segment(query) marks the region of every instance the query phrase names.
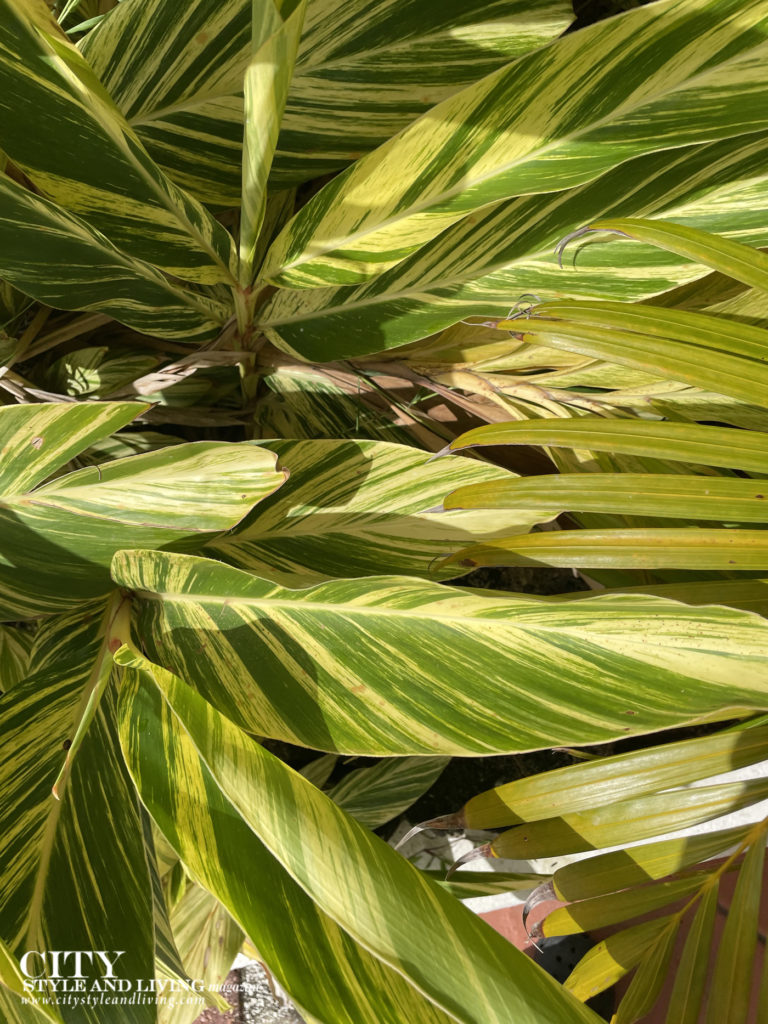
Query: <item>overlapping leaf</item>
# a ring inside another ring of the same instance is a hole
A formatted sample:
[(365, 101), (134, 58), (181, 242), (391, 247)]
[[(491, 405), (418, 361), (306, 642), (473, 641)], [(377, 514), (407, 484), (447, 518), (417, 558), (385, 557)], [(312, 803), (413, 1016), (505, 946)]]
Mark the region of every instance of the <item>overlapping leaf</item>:
[[(108, 656), (110, 622), (95, 614), (88, 623), (54, 622), (49, 630), (59, 655), (53, 663), (33, 662), (31, 676), (0, 699), (0, 740), (6, 754), (1, 767), (3, 798), (0, 838), (0, 933), (17, 956), (28, 950), (122, 950), (115, 975), (132, 981), (154, 977), (154, 938), (151, 891), (145, 858), (137, 796), (120, 754), (114, 719), (114, 691), (108, 689), (84, 738), (60, 801), (53, 800), (51, 789), (80, 716), (98, 664)], [(114, 1020), (114, 1006), (94, 1003), (92, 1007), (61, 1006), (62, 1019), (73, 1024), (105, 1024)], [(122, 1019), (133, 1024), (153, 1024), (155, 1007), (138, 1003), (121, 1008)]]
[[(413, 0), (357, 0), (341, 5), (329, 0), (311, 0), (272, 173), (273, 186), (280, 189), (338, 168), (385, 141), (428, 108), (520, 54), (547, 41), (564, 30), (571, 18), (570, 6), (562, 0), (485, 0), (468, 8), (461, 0), (451, 0), (439, 8)], [(248, 0), (186, 0), (182, 8), (155, 0), (140, 4), (122, 4), (83, 41), (82, 50), (152, 156), (175, 181), (206, 202), (226, 207), (239, 203), (243, 110), (243, 76), (249, 59), (251, 18)]]
[(447, 514), (433, 511), (449, 489), (459, 482), (505, 480), (511, 475), (501, 469), (470, 460), (430, 461), (429, 454), (399, 445), (370, 441), (315, 441), (265, 442), (263, 446), (276, 453), (282, 465), (291, 472), (289, 480), (235, 531), (215, 540), (210, 547), (215, 556), (287, 586), (299, 586), (341, 576), (366, 576), (393, 573), (430, 576), (436, 560), (448, 551), (463, 548), (472, 538), (498, 536), (526, 530), (549, 515), (528, 511), (522, 504), (500, 517), (492, 512)]
[[(243, 900), (236, 879), (230, 877), (234, 857), (260, 866), (263, 885), (237, 908), (242, 916), (259, 900), (262, 921), (243, 922), (267, 963), (303, 1009), (324, 1024), (353, 1020), (402, 1024), (408, 1021), (507, 1022), (511, 1008), (520, 1023), (594, 1021), (592, 1012), (571, 1001), (553, 980), (451, 897), (426, 880), (388, 846), (358, 825), (317, 789), (226, 720), (182, 682), (124, 648), (119, 658), (131, 670), (124, 694), (121, 736), (125, 754), (144, 800), (195, 875), (202, 872), (206, 886), (235, 902)], [(302, 929), (280, 928), (279, 921), (301, 914)], [(201, 857), (200, 846), (217, 851), (214, 857)], [(277, 911), (284, 898), (291, 898), (286, 911)], [(335, 951), (323, 954), (330, 943)]]
[(85, 60), (56, 26), (42, 0), (3, 0), (1, 7), (4, 28), (0, 58), (0, 106), (3, 115), (0, 144), (46, 196), (81, 217), (109, 238), (117, 248), (186, 280), (202, 283), (234, 282), (234, 245), (227, 233), (198, 202), (180, 190), (157, 168)]
[(612, 236), (609, 243), (579, 245), (575, 267), (560, 270), (553, 249), (564, 236), (597, 218), (661, 214), (682, 223), (764, 245), (768, 239), (758, 211), (765, 205), (768, 185), (764, 171), (768, 142), (765, 132), (736, 139), (666, 150), (629, 160), (587, 184), (549, 195), (514, 198), (463, 219), (391, 270), (358, 287), (279, 291), (262, 315), (269, 334), (278, 345), (317, 361), (381, 351), (423, 338), (471, 314), (504, 316), (521, 294), (530, 292), (543, 296), (642, 299), (701, 277), (704, 268), (646, 245)]
[(372, 829), (379, 827), (406, 810), (432, 786), (448, 763), (449, 759), (444, 757), (386, 759), (372, 766), (354, 770), (328, 791), (330, 798), (360, 823)]
[(191, 536), (201, 537), (231, 528), (261, 499), (280, 486), (286, 475), (275, 470), (276, 456), (252, 445), (203, 442), (178, 445), (70, 473), (40, 485), (41, 481), (98, 438), (129, 421), (143, 406), (130, 404), (35, 405), (0, 409), (5, 455), (0, 519), (3, 524), (0, 546), (1, 616), (10, 621), (70, 606), (73, 602), (104, 594), (112, 589), (107, 567), (115, 550), (143, 543), (161, 547)]
[(173, 283), (147, 263), (123, 252), (87, 222), (44, 198), (22, 188), (10, 179), (0, 176), (0, 272), (27, 294), (58, 308), (100, 311), (143, 333), (185, 341), (206, 340), (217, 332), (231, 314), (227, 305)]
[(250, 731), (325, 750), (364, 754), (491, 753), (571, 743), (588, 743), (768, 705), (765, 683), (768, 625), (756, 616), (720, 607), (695, 608), (646, 596), (610, 595), (574, 602), (467, 591), (396, 577), (336, 581), (294, 592), (207, 559), (157, 552), (117, 553), (112, 570), (116, 583), (137, 592), (137, 626), (152, 658), (182, 675), (219, 709)]
[[(416, 122), (330, 182), (285, 227), (266, 256), (262, 276), (273, 283), (303, 288), (358, 283), (395, 265), (464, 216), (513, 196), (541, 193), (543, 176), (551, 192), (587, 183), (618, 164), (645, 153), (764, 130), (768, 125), (762, 94), (761, 68), (767, 49), (768, 8), (763, 0), (663, 0), (564, 37), (510, 64), (436, 106)], [(588, 80), (580, 73), (585, 61), (593, 66)]]

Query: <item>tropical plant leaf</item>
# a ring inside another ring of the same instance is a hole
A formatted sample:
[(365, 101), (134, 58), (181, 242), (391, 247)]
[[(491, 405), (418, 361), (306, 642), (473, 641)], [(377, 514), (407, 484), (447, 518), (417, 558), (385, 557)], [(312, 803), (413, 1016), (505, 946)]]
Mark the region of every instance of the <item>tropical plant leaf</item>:
[(605, 302), (601, 303), (574, 303), (537, 306), (533, 319), (526, 319), (524, 324), (513, 320), (499, 322), (502, 329), (517, 330), (533, 339), (544, 338), (546, 344), (613, 361), (762, 406), (768, 405), (768, 378), (764, 365), (768, 342), (768, 330), (698, 314), (652, 307)]
[[(53, 663), (39, 667), (34, 663), (29, 678), (0, 699), (0, 734), (6, 755), (0, 768), (4, 796), (0, 834), (0, 929), (11, 951), (18, 957), (28, 950), (123, 950), (116, 964), (116, 976), (134, 981), (154, 977), (154, 939), (151, 887), (146, 865), (138, 799), (119, 752), (114, 715), (114, 690), (108, 686), (90, 724), (59, 802), (51, 797), (51, 789), (79, 720), (98, 664), (108, 656), (110, 617), (97, 614), (73, 631), (71, 622), (52, 624), (58, 656)], [(96, 1004), (88, 1009), (62, 1004), (59, 1009), (65, 1022), (113, 1022), (114, 1006)], [(122, 1019), (137, 1024), (153, 1024), (155, 1016), (154, 1006), (137, 1004), (122, 1007)], [(86, 974), (96, 979), (104, 970), (84, 959)], [(42, 970), (39, 961), (34, 960), (35, 974)]]
[[(204, 859), (208, 888), (224, 888), (224, 874), (234, 855), (257, 849), (271, 869), (260, 876), (273, 884), (260, 886), (257, 898), (273, 901), (288, 891), (292, 893), (291, 913), (299, 914), (307, 903), (316, 910), (301, 916), (303, 941), (297, 943), (294, 929), (276, 929), (272, 914), (267, 944), (243, 922), (265, 960), (301, 1008), (320, 1021), (458, 1021), (508, 1022), (510, 1009), (522, 1024), (597, 1020), (589, 1010), (569, 1000), (558, 984), (454, 899), (429, 882), (393, 850), (356, 823), (324, 795), (234, 726), (179, 680), (124, 647), (119, 660), (130, 670), (123, 698), (121, 737), (125, 754), (145, 802), (188, 864), (187, 846), (196, 846), (205, 833), (207, 848), (217, 850), (216, 859), (192, 854), (195, 874)], [(332, 939), (343, 943), (344, 954), (322, 955), (320, 950)], [(277, 945), (287, 937), (296, 949), (288, 962)], [(316, 969), (297, 973), (309, 951)], [(223, 849), (223, 829), (228, 822), (232, 848)], [(186, 779), (183, 795), (175, 795), (181, 771)], [(188, 801), (190, 818), (180, 812)], [(337, 965), (345, 954), (343, 973)], [(216, 817), (218, 806), (228, 811)]]
[[(304, 288), (358, 283), (393, 266), (466, 215), (507, 198), (540, 192), (544, 174), (550, 191), (563, 190), (593, 180), (617, 164), (644, 153), (763, 130), (768, 126), (759, 71), (764, 59), (760, 29), (768, 15), (764, 0), (734, 3), (729, 0), (662, 0), (562, 38), (511, 63), (443, 102), (324, 187), (281, 232), (266, 257), (261, 276), (270, 283)], [(592, 54), (601, 55), (587, 83), (578, 70)]]
[[(216, 540), (209, 547), (215, 557), (288, 586), (301, 586), (331, 578), (402, 573), (430, 577), (436, 560), (449, 550), (459, 550), (470, 538), (499, 536), (525, 530), (551, 516), (520, 507), (504, 516), (493, 513), (445, 514), (435, 511), (448, 489), (461, 481), (503, 480), (510, 475), (504, 470), (468, 460), (432, 462), (428, 453), (398, 445), (372, 441), (315, 441), (266, 441), (262, 445), (275, 453), (291, 476), (281, 489), (233, 532)], [(456, 574), (450, 569), (444, 576)]]
[(666, 977), (672, 959), (678, 932), (673, 920), (669, 925), (652, 943), (650, 950), (636, 971), (614, 1017), (614, 1024), (633, 1024), (651, 1011), (656, 1002)]
[(344, 372), (324, 367), (294, 363), (266, 368), (262, 379), (268, 391), (258, 401), (254, 417), (257, 435), (266, 438), (304, 439), (308, 440), (350, 438), (378, 440), (420, 446), (430, 451), (436, 451), (449, 434), (437, 432), (440, 426), (409, 405), (410, 399), (398, 398), (395, 394), (383, 392), (359, 373)]
[(621, 528), (564, 530), (508, 538), (470, 547), (445, 561), (466, 568), (485, 566), (545, 565), (563, 567), (640, 569), (671, 568), (705, 571), (759, 571), (768, 569), (768, 534), (763, 530), (720, 529), (681, 527)]
[(674, 923), (674, 918), (661, 918), (638, 924), (615, 934), (602, 941), (585, 955), (565, 982), (565, 988), (580, 999), (587, 1000), (614, 984), (628, 972), (640, 963), (646, 954)]
[(511, 859), (536, 859), (623, 845), (638, 840), (660, 835), (719, 817), (768, 797), (768, 780), (759, 778), (750, 780), (695, 787), (680, 791), (657, 793), (619, 801), (581, 812), (570, 812), (566, 807), (561, 815), (524, 824), (504, 832), (489, 844), (490, 855)]
[(216, 334), (231, 314), (225, 304), (198, 293), (194, 293), (168, 280), (152, 266), (117, 249), (105, 236), (78, 217), (42, 197), (24, 189), (8, 178), (0, 177), (0, 273), (34, 298), (62, 309), (87, 309), (105, 313), (143, 333), (187, 341), (205, 340)]
[(35, 633), (8, 626), (0, 626), (0, 693), (7, 692), (25, 678), (28, 669), (30, 652)]
[(8, 406), (0, 409), (0, 417), (3, 459), (0, 463), (0, 487), (5, 495), (16, 494), (31, 490), (62, 468), (75, 457), (91, 445), (123, 427), (148, 408), (148, 404), (134, 402), (112, 403), (83, 402), (77, 404), (55, 403), (43, 403), (32, 406)]
[[(7, 453), (20, 452), (6, 473), (0, 517), (3, 527), (0, 549), (0, 615), (11, 621), (69, 607), (75, 602), (105, 594), (113, 589), (107, 569), (114, 551), (143, 542), (163, 546), (196, 536), (198, 545), (209, 534), (232, 528), (259, 500), (281, 485), (286, 474), (275, 469), (276, 455), (251, 445), (201, 442), (178, 445), (72, 472), (40, 486), (33, 486), (111, 427), (124, 425), (142, 406), (127, 404), (8, 407), (0, 411), (0, 422), (7, 424)], [(63, 432), (69, 423), (74, 431), (70, 437)]]
[(759, 925), (759, 913), (764, 880), (763, 873), (766, 844), (766, 824), (762, 825), (747, 851), (740, 869), (733, 897), (721, 938), (717, 959), (712, 977), (708, 1003), (708, 1024), (740, 1024), (748, 1019)]
[(737, 439), (732, 429), (699, 424), (642, 420), (611, 420), (585, 416), (576, 419), (527, 421), (492, 424), (467, 431), (449, 445), (451, 452), (482, 445), (522, 444), (585, 449), (716, 466), (736, 468), (751, 473), (768, 474), (768, 435), (750, 431), (741, 431)]
[(751, 826), (747, 825), (729, 829), (678, 838), (667, 839), (610, 852), (574, 862), (558, 869), (553, 878), (554, 892), (560, 900), (583, 900), (660, 879), (723, 853), (739, 843), (749, 833)]
[(606, 927), (636, 918), (671, 905), (700, 890), (705, 873), (700, 873), (689, 877), (664, 881), (574, 903), (550, 912), (536, 929), (536, 934), (548, 937), (586, 932)]
[(243, 175), (239, 250), (239, 277), (242, 288), (251, 288), (256, 268), (255, 262), (259, 236), (265, 215), (268, 180), (304, 21), (307, 2), (303, 0), (291, 11), (291, 4), (286, 4), (288, 16), (284, 20), (272, 3), (254, 1), (252, 21), (252, 54), (244, 76), (245, 109), (244, 114)]
[(322, 789), (325, 785), (334, 769), (338, 761), (338, 756), (331, 754), (325, 754), (315, 759), (301, 769), (301, 774), (315, 786)]
[(490, 789), (471, 798), (458, 813), (430, 820), (429, 828), (489, 829), (550, 818), (554, 808), (576, 812), (614, 803), (619, 793), (622, 799), (628, 799), (687, 784), (696, 780), (725, 773), (763, 760), (768, 752), (768, 727), (757, 727), (741, 732), (724, 731), (717, 734), (683, 740), (593, 760), (525, 777)]
[[(111, 570), (117, 584), (136, 591), (137, 626), (151, 656), (179, 673), (225, 714), (250, 731), (324, 750), (373, 755), (492, 753), (574, 743), (582, 745), (708, 717), (725, 718), (740, 710), (766, 707), (765, 665), (768, 624), (756, 616), (720, 607), (696, 608), (644, 596), (612, 595), (571, 602), (459, 590), (434, 583), (395, 577), (337, 581), (294, 592), (207, 559), (145, 551), (117, 553)], [(669, 697), (683, 688), (689, 696), (684, 704)]]
[[(413, 0), (352, 0), (342, 6), (330, 0), (311, 0), (272, 172), (272, 187), (283, 188), (337, 169), (388, 139), (433, 104), (563, 31), (571, 19), (570, 6), (563, 0), (484, 0), (469, 7), (460, 0), (450, 0), (439, 8)], [(171, 10), (163, 0), (151, 0), (143, 4), (121, 4), (83, 40), (81, 49), (153, 157), (172, 179), (205, 202), (224, 207), (239, 204), (243, 113), (243, 78), (250, 56), (251, 11), (247, 0), (185, 0), (184, 7)]]
[[(181, 898), (171, 910), (170, 919), (174, 939), (183, 961), (187, 977), (202, 982), (205, 991), (200, 994), (209, 1000), (221, 990), (244, 939), (244, 933), (220, 903), (202, 887), (189, 883)], [(158, 1024), (192, 1024), (200, 1014), (202, 1000), (178, 1004), (171, 999), (159, 1003)], [(230, 1007), (225, 1000), (219, 1009), (225, 1013)]]
[(560, 240), (591, 219), (655, 214), (761, 246), (768, 242), (765, 226), (758, 213), (766, 203), (768, 181), (764, 173), (768, 144), (765, 132), (736, 139), (667, 150), (631, 159), (588, 183), (544, 198), (539, 195), (509, 199), (460, 221), (397, 266), (355, 289), (347, 287), (278, 291), (260, 317), (276, 346), (316, 361), (370, 354), (425, 338), (471, 314), (504, 316), (522, 293), (532, 293), (553, 298), (644, 299), (702, 277), (705, 268), (653, 247), (613, 236), (609, 243), (581, 245), (574, 271), (560, 269), (553, 251)]
[[(235, 283), (233, 271), (235, 255), (231, 237), (196, 200), (182, 192), (155, 165), (80, 53), (63, 37), (42, 0), (2, 0), (4, 34), (0, 62), (0, 96), (5, 96), (0, 144), (47, 197), (82, 217), (121, 250), (181, 278), (200, 283)], [(38, 125), (37, 131), (29, 131), (30, 120)]]
[(369, 828), (374, 829), (386, 823), (409, 807), (432, 786), (451, 759), (443, 757), (386, 759), (375, 765), (354, 770), (328, 791), (327, 795), (357, 821)]
[(733, 522), (768, 523), (765, 481), (664, 474), (608, 473), (591, 474), (565, 474), (490, 481), (462, 486), (445, 498), (445, 510), (523, 508), (558, 514), (567, 511), (577, 511)]
[(768, 255), (734, 241), (683, 225), (628, 218), (624, 219), (596, 221), (584, 230), (615, 232), (677, 253), (694, 261), (708, 266), (732, 279), (759, 290), (768, 291)]
[(667, 1024), (697, 1024), (707, 978), (708, 964), (714, 926), (717, 913), (718, 887), (714, 884), (706, 890), (701, 898), (685, 942), (668, 1005)]

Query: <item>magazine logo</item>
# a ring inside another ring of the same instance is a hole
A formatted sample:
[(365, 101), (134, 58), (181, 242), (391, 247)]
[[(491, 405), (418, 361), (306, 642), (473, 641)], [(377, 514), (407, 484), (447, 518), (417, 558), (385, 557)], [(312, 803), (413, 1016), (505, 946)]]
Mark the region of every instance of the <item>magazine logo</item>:
[(18, 962), (23, 976), (23, 1002), (39, 1005), (75, 1006), (160, 1005), (171, 1007), (194, 1004), (203, 1008), (206, 994), (215, 990), (207, 987), (202, 979), (119, 977), (120, 959), (126, 954), (124, 950), (33, 950), (25, 951)]
[(125, 951), (60, 950), (48, 951), (29, 950), (23, 954), (19, 962), (22, 973), (29, 979), (83, 979), (87, 977), (83, 966), (101, 965), (104, 969), (99, 972), (103, 977), (111, 979), (115, 977), (115, 965), (120, 957), (124, 955)]

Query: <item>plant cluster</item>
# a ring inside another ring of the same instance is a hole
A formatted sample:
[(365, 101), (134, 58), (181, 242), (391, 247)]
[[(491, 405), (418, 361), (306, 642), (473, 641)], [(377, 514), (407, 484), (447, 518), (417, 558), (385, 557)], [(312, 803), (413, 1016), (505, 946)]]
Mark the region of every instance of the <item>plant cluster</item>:
[[(112, 1024), (114, 1004), (29, 997), (31, 950), (39, 996), (56, 988), (48, 951), (121, 951), (118, 974), (132, 989), (203, 981), (209, 1003), (242, 946), (265, 963), (310, 1021), (326, 1024), (587, 1024), (599, 1019), (585, 1002), (635, 970), (613, 1019), (630, 1024), (652, 1010), (679, 947), (668, 1024), (745, 1024), (749, 1017), (768, 820), (683, 838), (658, 838), (766, 799), (768, 782), (718, 777), (767, 758), (768, 656), (768, 274), (766, 202), (768, 0), (657, 0), (581, 28), (564, 0), (251, 0), (0, 0), (0, 917), (0, 1013), (11, 1023)], [(429, 827), (504, 830), (471, 855), (522, 860), (594, 852), (553, 872), (432, 878), (374, 834), (428, 790), (450, 759), (556, 748), (569, 748), (576, 763), (485, 791)], [(458, 896), (530, 886), (564, 904), (533, 928), (539, 938), (609, 929), (562, 986), (469, 911)], [(533, 566), (578, 570), (591, 590), (547, 596), (453, 584), (472, 568)], [(127, 1024), (192, 1024), (200, 1004), (149, 998), (118, 1006)], [(739, 873), (722, 940), (714, 940), (719, 886)], [(288, 743), (312, 753), (300, 772), (276, 755)], [(664, 742), (663, 731), (705, 723), (711, 731)], [(768, 964), (761, 980), (760, 1024), (768, 1020)], [(341, 776), (339, 758), (378, 758)], [(591, 752), (634, 736), (639, 749)]]

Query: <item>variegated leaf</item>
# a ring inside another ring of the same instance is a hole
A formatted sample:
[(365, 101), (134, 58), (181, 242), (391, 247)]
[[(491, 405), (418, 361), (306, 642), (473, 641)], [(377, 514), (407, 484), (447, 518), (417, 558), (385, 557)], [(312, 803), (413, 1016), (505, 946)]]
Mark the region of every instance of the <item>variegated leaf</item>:
[(0, 693), (7, 692), (26, 677), (28, 668), (30, 651), (34, 637), (34, 632), (3, 625), (0, 629)]
[(449, 489), (459, 482), (506, 481), (511, 475), (505, 470), (469, 460), (430, 461), (430, 454), (399, 445), (373, 441), (267, 441), (261, 446), (275, 452), (290, 477), (280, 490), (234, 531), (213, 541), (209, 550), (216, 557), (287, 586), (301, 586), (341, 576), (372, 576), (390, 572), (431, 577), (434, 563), (446, 552), (464, 547), (471, 538), (503, 536), (513, 532), (526, 532), (535, 524), (551, 517), (546, 513), (528, 512), (523, 504), (504, 515), (488, 512), (445, 514), (435, 510)]
[[(115, 965), (115, 977), (135, 981), (154, 977), (154, 936), (150, 879), (146, 865), (138, 799), (122, 759), (115, 729), (114, 690), (108, 687), (85, 736), (59, 802), (50, 793), (100, 663), (109, 658), (110, 616), (97, 614), (77, 628), (58, 628), (58, 655), (53, 663), (34, 664), (29, 678), (0, 699), (0, 741), (6, 754), (1, 767), (3, 797), (0, 837), (0, 937), (18, 957), (30, 950), (122, 951)], [(94, 1002), (93, 1006), (60, 1005), (65, 1024), (113, 1024), (115, 1006)], [(155, 1006), (138, 1003), (121, 1007), (121, 1019), (132, 1024), (155, 1024)], [(83, 958), (84, 974), (92, 983), (105, 972), (96, 956)], [(46, 969), (34, 955), (29, 965), (35, 975), (53, 969), (49, 960)]]
[(43, 0), (1, 0), (3, 34), (0, 55), (0, 107), (2, 114), (0, 144), (46, 196), (88, 221), (120, 249), (182, 278), (200, 283), (234, 283), (234, 243), (222, 226), (197, 202), (174, 185), (154, 163), (83, 57), (58, 29)]
[(307, 0), (301, 0), (292, 11), (289, 3), (284, 4), (285, 12), (278, 13), (272, 2), (253, 1), (251, 56), (244, 77), (245, 110), (244, 118), (243, 156), (238, 275), (242, 289), (249, 289), (255, 275), (259, 237), (265, 216), (268, 180), (305, 17)]
[(261, 317), (270, 337), (280, 347), (316, 361), (366, 354), (396, 347), (430, 335), (471, 314), (504, 316), (522, 294), (640, 300), (701, 277), (705, 268), (650, 246), (612, 236), (611, 241), (579, 245), (575, 264), (560, 268), (553, 249), (564, 236), (597, 218), (662, 215), (683, 224), (724, 234), (750, 244), (766, 245), (768, 236), (759, 212), (768, 200), (768, 179), (764, 171), (768, 150), (768, 134), (756, 133), (742, 138), (651, 153), (625, 162), (590, 183), (553, 194), (514, 198), (465, 218), (390, 271), (357, 288), (327, 288), (278, 292)]
[[(559, 191), (588, 182), (633, 156), (688, 144), (730, 138), (768, 128), (761, 70), (768, 48), (763, 34), (768, 24), (768, 5), (762, 0), (661, 0), (562, 38), (509, 64), (433, 108), (402, 132), (335, 178), (295, 216), (273, 243), (261, 272), (266, 282), (300, 288), (358, 283), (395, 265), (463, 217), (512, 196), (541, 193), (543, 179), (549, 192)], [(586, 61), (593, 71), (586, 80), (581, 71)]]
[(112, 589), (107, 568), (115, 550), (143, 543), (161, 547), (196, 535), (202, 544), (204, 535), (230, 529), (261, 499), (280, 486), (286, 475), (275, 470), (276, 456), (253, 445), (200, 442), (173, 446), (69, 473), (41, 485), (41, 481), (93, 441), (126, 422), (145, 407), (134, 404), (33, 405), (0, 409), (5, 459), (2, 483), (0, 562), (0, 616), (11, 621), (69, 607), (74, 602), (104, 594)]
[(451, 759), (443, 757), (421, 757), (417, 758), (388, 758), (374, 765), (353, 770), (327, 792), (329, 797), (346, 812), (368, 828), (375, 829), (389, 821), (406, 810), (434, 784)]
[[(438, 7), (415, 0), (353, 0), (341, 5), (332, 0), (310, 0), (294, 78), (291, 85), (271, 177), (274, 188), (283, 188), (339, 168), (388, 139), (437, 102), (563, 31), (571, 19), (570, 5), (562, 0), (488, 0), (468, 5), (461, 0), (450, 0)], [(170, 8), (164, 0), (121, 4), (81, 44), (84, 53), (150, 153), (171, 178), (205, 202), (225, 207), (239, 203), (243, 112), (243, 78), (250, 54), (250, 3), (246, 0), (187, 0)]]
[(56, 308), (91, 310), (104, 313), (142, 333), (192, 342), (209, 339), (217, 333), (232, 313), (226, 304), (171, 282), (152, 266), (120, 250), (101, 233), (85, 221), (43, 197), (26, 190), (7, 178), (0, 176), (0, 273), (24, 292)]
[[(118, 658), (130, 671), (123, 695), (121, 737), (127, 760), (143, 799), (166, 833), (196, 875), (203, 868), (206, 885), (234, 901), (241, 895), (230, 876), (232, 863), (258, 865), (263, 884), (247, 896), (252, 911), (257, 900), (263, 915), (272, 904), (272, 913), (253, 931), (244, 923), (261, 955), (302, 1009), (321, 1024), (435, 1022), (506, 1024), (511, 1010), (519, 1024), (566, 1024), (597, 1021), (593, 1013), (568, 997), (556, 982), (452, 897), (427, 880), (392, 849), (354, 821), (299, 774), (294, 772), (217, 712), (184, 683), (124, 647)], [(216, 854), (203, 858), (194, 848), (204, 846)], [(284, 911), (278, 909), (282, 897), (292, 898)], [(270, 937), (262, 936), (268, 920)], [(333, 941), (334, 953), (324, 952)]]
[(736, 709), (768, 708), (765, 669), (768, 656), (768, 624), (757, 616), (721, 607), (692, 607), (647, 596), (606, 595), (573, 602), (464, 590), (398, 577), (335, 581), (304, 590), (288, 590), (210, 560), (161, 552), (118, 552), (111, 571), (117, 584), (136, 591), (137, 626), (151, 658), (183, 676), (220, 710), (249, 731), (324, 750), (364, 754), (485, 754), (557, 745), (591, 743), (707, 718), (729, 718)]

